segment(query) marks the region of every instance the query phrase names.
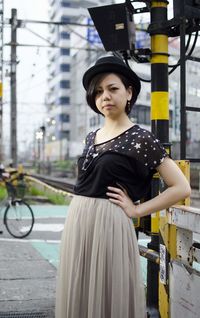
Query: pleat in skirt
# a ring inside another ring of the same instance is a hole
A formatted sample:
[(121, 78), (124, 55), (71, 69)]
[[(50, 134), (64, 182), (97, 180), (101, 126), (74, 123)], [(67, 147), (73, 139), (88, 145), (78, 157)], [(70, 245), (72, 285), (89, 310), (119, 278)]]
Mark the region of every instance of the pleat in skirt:
[(144, 289), (140, 273), (140, 263), (138, 245), (134, 227), (131, 219), (127, 217), (123, 210), (118, 206), (106, 199), (92, 198), (81, 196), (74, 196), (71, 202), (66, 219), (65, 226), (62, 235), (60, 251), (60, 262), (58, 272), (56, 294), (56, 318), (146, 318)]

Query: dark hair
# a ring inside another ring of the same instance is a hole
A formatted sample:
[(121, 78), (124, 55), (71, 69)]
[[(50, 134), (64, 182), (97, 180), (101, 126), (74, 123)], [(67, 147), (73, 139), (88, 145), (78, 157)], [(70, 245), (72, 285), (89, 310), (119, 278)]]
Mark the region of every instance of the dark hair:
[[(97, 113), (102, 114), (98, 109), (96, 106), (95, 100), (96, 94), (96, 87), (101, 80), (105, 78), (110, 72), (108, 73), (100, 73), (93, 77), (88, 86), (88, 88), (86, 92), (86, 99), (88, 104), (91, 108), (91, 109)], [(125, 108), (126, 113), (129, 114), (135, 101), (135, 95), (136, 93), (131, 81), (123, 75), (119, 73), (113, 73), (115, 74), (120, 78), (126, 89), (128, 89), (130, 86), (132, 89), (132, 97), (130, 101), (130, 106)]]

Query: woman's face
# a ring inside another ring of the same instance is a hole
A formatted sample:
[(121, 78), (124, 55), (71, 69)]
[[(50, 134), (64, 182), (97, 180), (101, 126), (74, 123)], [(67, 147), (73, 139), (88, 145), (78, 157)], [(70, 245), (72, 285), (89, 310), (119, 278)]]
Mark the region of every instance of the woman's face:
[(130, 102), (132, 95), (132, 90), (130, 86), (127, 90), (126, 88), (119, 77), (115, 74), (108, 74), (97, 84), (96, 89), (95, 101), (97, 109), (106, 117), (117, 117), (125, 113), (125, 109), (128, 99)]

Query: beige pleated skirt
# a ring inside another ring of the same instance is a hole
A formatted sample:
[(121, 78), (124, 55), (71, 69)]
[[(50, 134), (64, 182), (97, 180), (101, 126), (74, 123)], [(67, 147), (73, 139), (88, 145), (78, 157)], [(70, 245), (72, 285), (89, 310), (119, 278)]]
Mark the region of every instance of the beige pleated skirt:
[(140, 264), (138, 246), (134, 228), (132, 221), (126, 215), (121, 208), (106, 199), (90, 198), (82, 196), (74, 196), (71, 202), (68, 212), (62, 238), (60, 254), (61, 254), (57, 280), (56, 301), (56, 318), (142, 318), (146, 317), (144, 290), (140, 273)]

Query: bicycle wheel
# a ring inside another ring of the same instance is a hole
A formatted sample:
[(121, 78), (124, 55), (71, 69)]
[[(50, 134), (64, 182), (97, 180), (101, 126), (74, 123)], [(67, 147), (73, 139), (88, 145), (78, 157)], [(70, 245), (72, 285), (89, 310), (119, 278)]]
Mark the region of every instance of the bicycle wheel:
[(18, 238), (23, 238), (30, 234), (32, 230), (34, 223), (34, 215), (32, 210), (30, 206), (25, 202), (23, 200), (15, 199), (10, 202), (6, 208), (4, 216), (4, 223), (7, 229), (7, 230), (13, 237)]

